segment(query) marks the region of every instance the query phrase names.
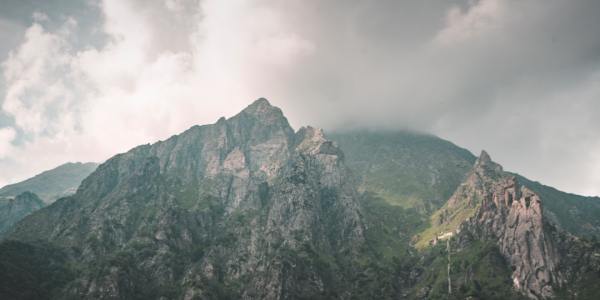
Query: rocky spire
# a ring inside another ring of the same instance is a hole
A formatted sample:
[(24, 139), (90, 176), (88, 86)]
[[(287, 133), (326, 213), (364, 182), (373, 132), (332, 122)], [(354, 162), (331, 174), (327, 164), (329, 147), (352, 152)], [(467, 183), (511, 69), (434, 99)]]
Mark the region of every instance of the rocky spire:
[(259, 98), (252, 103), (243, 110), (237, 115), (234, 118), (242, 116), (250, 116), (256, 118), (265, 122), (266, 123), (284, 123), (289, 126), (287, 120), (284, 115), (280, 108), (271, 105), (267, 99), (263, 98)]
[(283, 138), (290, 147), (293, 142), (294, 136), (294, 131), (280, 108), (273, 106), (264, 98), (260, 98), (241, 111), (241, 112), (227, 120), (223, 125), (230, 128), (229, 130), (237, 133), (245, 139), (258, 141), (261, 143), (267, 140), (275, 138), (279, 139)]
[(488, 153), (483, 149), (481, 153), (474, 165), (473, 172), (477, 173), (479, 176), (486, 177), (495, 177), (501, 174), (503, 170), (502, 166), (498, 164), (493, 161)]
[(482, 150), (480, 155), (477, 160), (477, 164), (486, 164), (492, 162), (491, 158), (488, 153), (484, 150)]
[(563, 277), (557, 270), (559, 259), (556, 248), (548, 236), (544, 221), (541, 197), (525, 187), (521, 186), (513, 174), (505, 173), (501, 166), (493, 161), (487, 152), (483, 150), (467, 177), (444, 206), (432, 216), (432, 227), (422, 235), (429, 237), (435, 234), (434, 243), (439, 239), (451, 237), (458, 233), (460, 237), (474, 237), (478, 240), (494, 241), (512, 269), (512, 279), (514, 288), (532, 299), (545, 299), (554, 296), (554, 288), (563, 284)]
[(475, 202), (477, 208), (475, 214), (465, 223), (461, 230), (467, 230), (480, 239), (486, 239), (496, 241), (499, 249), (513, 270), (512, 278), (514, 288), (533, 299), (546, 299), (554, 296), (554, 287), (560, 286), (563, 281), (562, 276), (557, 270), (559, 259), (555, 246), (547, 235), (543, 216), (542, 199), (536, 194), (520, 184), (514, 176), (503, 171), (500, 165), (492, 161), (490, 157), (486, 152), (482, 151), (466, 184), (462, 186), (453, 197), (455, 202), (459, 203), (470, 198), (463, 195), (469, 195), (466, 191), (470, 191), (480, 200)]

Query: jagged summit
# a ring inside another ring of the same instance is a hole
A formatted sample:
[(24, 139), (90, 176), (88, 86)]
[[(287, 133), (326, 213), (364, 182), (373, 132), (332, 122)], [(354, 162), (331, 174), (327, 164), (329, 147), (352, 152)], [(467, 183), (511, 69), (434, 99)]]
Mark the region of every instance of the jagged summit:
[(296, 134), (297, 144), (298, 144), (297, 149), (302, 152), (308, 152), (314, 154), (319, 154), (334, 155), (343, 160), (344, 156), (342, 151), (339, 148), (335, 142), (330, 141), (326, 139), (322, 129), (310, 126), (306, 126), (299, 129)]
[[(323, 137), (323, 131), (309, 127), (295, 133), (280, 110), (261, 97), (235, 116), (208, 125), (195, 126), (183, 134), (149, 145), (143, 145), (109, 159), (84, 181), (76, 193), (25, 219), (12, 229), (10, 237), (21, 242), (44, 241), (60, 247), (72, 247), (82, 250), (76, 259), (93, 265), (94, 270), (113, 270), (117, 273), (133, 272), (144, 275), (144, 281), (131, 283), (107, 273), (82, 273), (63, 295), (78, 298), (127, 298), (147, 292), (144, 286), (178, 286), (178, 294), (171, 298), (188, 299), (198, 298), (207, 299), (221, 298), (221, 282), (232, 284), (235, 299), (275, 299), (318, 298), (322, 295), (340, 295), (352, 287), (328, 283), (330, 270), (337, 270), (335, 281), (346, 282), (352, 278), (351, 263), (365, 247), (364, 222), (360, 213), (359, 196), (349, 170), (343, 162), (341, 151)], [(115, 253), (128, 253), (134, 260), (124, 265), (111, 266), (111, 259)], [(289, 263), (303, 267), (290, 270)], [(145, 249), (145, 255), (139, 255), (139, 249)], [(142, 298), (155, 298), (153, 293)]]
[(272, 105), (267, 99), (263, 98), (259, 98), (252, 103), (240, 112), (238, 115), (251, 115), (257, 117), (270, 119), (277, 118), (285, 118), (282, 110), (278, 107)]
[(520, 184), (514, 175), (503, 171), (502, 166), (492, 161), (488, 153), (483, 150), (467, 177), (444, 206), (431, 217), (432, 226), (421, 234), (421, 247), (426, 243), (433, 243), (456, 236), (464, 241), (471, 239), (493, 241), (497, 243), (498, 249), (512, 269), (513, 288), (533, 299), (545, 299), (554, 296), (554, 287), (560, 287), (564, 280), (562, 275), (557, 270), (559, 259), (555, 246), (548, 237), (543, 218), (542, 202), (541, 197)]
[(253, 114), (254, 113), (262, 113), (271, 111), (276, 110), (281, 111), (280, 109), (272, 105), (271, 104), (267, 99), (263, 98), (259, 98), (253, 102), (244, 109), (243, 108), (242, 112)]
[(230, 131), (237, 132), (249, 139), (256, 139), (260, 140), (267, 139), (271, 136), (275, 135), (286, 136), (287, 141), (291, 141), (293, 138), (294, 131), (280, 108), (272, 105), (265, 98), (260, 98), (229, 119), (220, 119), (216, 124), (222, 126), (229, 127)]
[(492, 162), (492, 160), (489, 154), (484, 150), (482, 150), (480, 155), (476, 163), (477, 164), (485, 164), (491, 162)]
[(260, 97), (251, 104), (248, 106), (268, 106), (273, 107), (270, 102), (266, 98), (262, 97)]
[[(566, 299), (563, 286), (580, 295), (581, 286), (599, 281), (600, 251), (561, 233), (560, 229), (547, 225), (543, 207), (553, 195), (520, 185), (521, 176), (505, 172), (484, 150), (478, 158), (448, 142), (413, 134), (367, 133), (329, 140), (322, 130), (307, 125), (294, 132), (280, 109), (260, 98), (231, 118), (220, 118), (216, 123), (193, 127), (166, 140), (140, 146), (107, 160), (81, 184), (76, 193), (30, 215), (6, 231), (6, 243), (0, 243), (0, 299), (15, 299), (14, 294), (45, 287), (38, 295), (52, 294), (53, 299), (301, 299), (522, 299), (517, 293), (539, 300), (549, 298)], [(422, 215), (392, 204), (379, 197), (384, 190), (392, 196), (407, 195), (412, 200), (442, 198)], [(352, 170), (355, 165), (372, 184), (363, 188)], [(410, 246), (426, 247), (443, 239), (445, 246), (420, 252)], [(423, 232), (423, 217), (431, 216), (430, 228)], [(0, 210), (0, 229), (4, 219)]]
[(477, 159), (474, 165), (472, 172), (477, 174), (481, 177), (496, 177), (500, 175), (503, 171), (502, 166), (493, 161), (488, 153), (483, 149), (481, 153)]

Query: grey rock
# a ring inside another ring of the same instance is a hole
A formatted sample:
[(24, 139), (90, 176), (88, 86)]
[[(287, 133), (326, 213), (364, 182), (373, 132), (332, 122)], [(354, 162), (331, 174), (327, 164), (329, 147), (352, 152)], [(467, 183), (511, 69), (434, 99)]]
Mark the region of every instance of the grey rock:
[(485, 150), (476, 162), (472, 172), (463, 185), (462, 184), (448, 203), (452, 206), (457, 206), (462, 201), (468, 201), (470, 206), (478, 207), (475, 214), (461, 226), (460, 231), (468, 231), (478, 237), (496, 241), (501, 253), (507, 260), (513, 270), (512, 277), (514, 288), (533, 299), (546, 299), (554, 296), (554, 289), (562, 286), (565, 281), (563, 274), (559, 270), (560, 256), (557, 246), (547, 232), (547, 225), (543, 215), (543, 201), (539, 196), (526, 187), (520, 185), (515, 176), (505, 173), (500, 165), (493, 162)]
[(85, 271), (63, 291), (65, 296), (100, 299), (126, 298), (145, 284), (134, 281), (138, 276), (168, 294), (168, 286), (176, 287), (171, 297), (190, 299), (194, 298), (237, 297), (244, 299), (286, 299), (300, 296), (312, 298), (351, 293), (347, 280), (351, 275), (352, 263), (364, 243), (364, 227), (354, 181), (344, 162), (342, 151), (333, 143), (325, 139), (321, 130), (309, 127), (294, 132), (279, 109), (270, 105), (265, 99), (259, 99), (237, 115), (227, 120), (222, 118), (213, 125), (195, 126), (181, 134), (151, 145), (140, 146), (110, 159), (84, 180), (75, 195), (65, 198), (18, 224), (10, 237), (26, 242), (43, 241), (76, 250), (72, 257), (81, 263), (93, 265), (97, 272)]

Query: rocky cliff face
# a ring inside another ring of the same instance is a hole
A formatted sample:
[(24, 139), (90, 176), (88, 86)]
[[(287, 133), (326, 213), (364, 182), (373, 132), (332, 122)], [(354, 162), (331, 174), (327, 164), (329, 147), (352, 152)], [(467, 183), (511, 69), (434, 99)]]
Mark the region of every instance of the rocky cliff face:
[(512, 270), (511, 279), (515, 289), (533, 299), (544, 299), (554, 297), (554, 288), (560, 288), (564, 282), (564, 276), (559, 270), (560, 256), (557, 244), (548, 232), (555, 229), (544, 217), (543, 201), (538, 195), (518, 182), (515, 176), (503, 171), (502, 167), (492, 161), (488, 154), (484, 151), (477, 160), (467, 177), (444, 206), (432, 218), (432, 227), (422, 235), (422, 242), (434, 243), (457, 236), (458, 240), (472, 239), (490, 241), (497, 245), (498, 249)]
[(14, 224), (31, 213), (43, 207), (44, 203), (39, 198), (36, 194), (29, 192), (24, 192), (14, 197), (0, 197), (0, 239), (8, 229)]
[[(543, 203), (539, 196), (526, 187), (520, 185), (515, 177), (504, 173), (499, 165), (492, 162), (487, 153), (483, 152), (478, 161), (466, 185), (471, 187), (481, 199), (479, 206), (475, 214), (463, 226), (460, 230), (468, 230), (477, 236), (487, 239), (495, 240), (502, 254), (507, 260), (513, 270), (512, 277), (514, 288), (534, 299), (544, 299), (554, 296), (553, 287), (560, 287), (564, 282), (563, 276), (558, 269), (560, 258), (557, 247), (547, 232), (549, 228), (543, 214)], [(460, 201), (460, 197), (455, 197), (454, 200)]]
[[(387, 151), (376, 152), (385, 137), (360, 139), (351, 156), (363, 183), (378, 175), (364, 191), (357, 191), (361, 181), (355, 179), (340, 148), (324, 136), (321, 130), (306, 126), (294, 132), (280, 110), (261, 98), (231, 119), (220, 118), (215, 124), (193, 127), (178, 135), (151, 145), (142, 145), (108, 160), (82, 182), (76, 193), (36, 212), (13, 226), (0, 246), (0, 298), (107, 299), (517, 299), (529, 298), (600, 299), (596, 284), (600, 278), (600, 244), (570, 234), (547, 220), (544, 194), (523, 185), (519, 178), (507, 173), (484, 152), (469, 172), (463, 165), (475, 161), (454, 146), (425, 139), (425, 151), (404, 147), (396, 153), (397, 142), (382, 145)], [(380, 191), (396, 193), (397, 174), (421, 184), (414, 190), (422, 201), (432, 195), (428, 207), (437, 208), (439, 198), (455, 189), (449, 200), (431, 218), (431, 227), (418, 235), (417, 251), (411, 238), (426, 225), (422, 216), (430, 210), (391, 201)], [(412, 163), (396, 174), (389, 170)], [(370, 190), (382, 181), (383, 190)], [(354, 136), (340, 139), (352, 144)], [(419, 174), (409, 177), (411, 170), (421, 170)], [(403, 144), (412, 144), (416, 136)], [(429, 246), (443, 240), (443, 245)], [(431, 187), (434, 193), (423, 193)]]
[(343, 153), (331, 142), (326, 140), (320, 130), (308, 127), (294, 132), (280, 110), (263, 99), (259, 99), (239, 114), (227, 120), (223, 118), (211, 125), (193, 127), (182, 134), (152, 145), (144, 145), (110, 159), (84, 180), (74, 196), (61, 199), (51, 206), (27, 218), (16, 227), (10, 238), (28, 242), (45, 241), (69, 250), (69, 254), (77, 264), (88, 265), (62, 292), (65, 296), (105, 299), (138, 297), (191, 299), (198, 298), (286, 299), (301, 296), (311, 298), (342, 298), (353, 290), (349, 282), (353, 260), (364, 244), (364, 227), (353, 180), (343, 162)]
[[(468, 175), (477, 158), (467, 150), (435, 136), (417, 132), (401, 131), (362, 130), (357, 129), (326, 133), (328, 138), (338, 143), (345, 153), (346, 163), (358, 176), (360, 180), (359, 189), (375, 193), (391, 204), (409, 208), (416, 208), (418, 212), (426, 218), (444, 205)], [(528, 179), (518, 174), (514, 174), (521, 185), (525, 186), (544, 199), (544, 216), (554, 225), (575, 235), (590, 238), (600, 238), (600, 197), (588, 197), (567, 193)]]

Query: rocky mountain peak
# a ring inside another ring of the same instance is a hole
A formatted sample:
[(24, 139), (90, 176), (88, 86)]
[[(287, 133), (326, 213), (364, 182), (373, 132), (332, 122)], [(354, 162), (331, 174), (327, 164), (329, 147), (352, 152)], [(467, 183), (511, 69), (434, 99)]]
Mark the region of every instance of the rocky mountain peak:
[(563, 276), (556, 270), (559, 263), (558, 251), (548, 235), (543, 216), (543, 203), (541, 197), (519, 183), (514, 175), (504, 172), (501, 166), (492, 161), (487, 152), (483, 151), (464, 181), (445, 205), (432, 216), (432, 227), (420, 235), (427, 238), (421, 241), (421, 245), (426, 242), (432, 243), (458, 235), (460, 239), (467, 236), (476, 240), (493, 241), (512, 269), (513, 288), (533, 299), (545, 299), (554, 296), (554, 288), (563, 284)]
[(464, 224), (463, 229), (469, 232), (479, 239), (496, 241), (500, 251), (513, 270), (512, 279), (514, 288), (533, 299), (545, 299), (553, 297), (555, 288), (561, 286), (564, 281), (563, 276), (558, 270), (560, 258), (556, 245), (550, 237), (549, 230), (543, 216), (543, 203), (540, 197), (528, 188), (521, 186), (514, 176), (506, 175), (495, 181), (481, 203), (475, 215)]
[(474, 165), (473, 172), (474, 172), (481, 176), (496, 176), (503, 172), (502, 166), (498, 164), (493, 161), (488, 153), (483, 149), (481, 153), (477, 159)]
[(521, 184), (516, 177), (503, 171), (501, 166), (493, 162), (487, 153), (483, 151), (466, 183), (459, 188), (453, 197), (454, 202), (459, 203), (468, 199), (470, 203), (474, 203), (474, 215), (468, 218), (462, 225), (460, 231), (469, 232), (479, 239), (496, 241), (500, 251), (512, 268), (513, 287), (533, 299), (546, 299), (554, 296), (554, 287), (562, 286), (563, 276), (556, 270), (560, 259), (555, 245), (548, 235), (543, 213), (543, 201), (540, 196)]
[(261, 107), (274, 108), (276, 107), (272, 106), (270, 102), (265, 98), (261, 97), (262, 98), (259, 98), (249, 105), (249, 107)]
[[(32, 291), (59, 299), (380, 299), (522, 299), (519, 294), (535, 299), (600, 299), (596, 296), (583, 297), (600, 277), (600, 249), (595, 243), (563, 233), (561, 227), (553, 227), (544, 217), (553, 213), (552, 195), (517, 175), (506, 172), (484, 150), (479, 158), (450, 144), (412, 135), (361, 134), (342, 139), (327, 135), (341, 145), (326, 139), (322, 129), (306, 126), (294, 132), (280, 110), (261, 98), (234, 117), (192, 128), (167, 140), (140, 146), (110, 159), (85, 180), (75, 195), (65, 197), (12, 225), (0, 247), (0, 299), (15, 299), (15, 292)], [(423, 233), (423, 216), (380, 197), (382, 184), (393, 197), (412, 190), (415, 183), (424, 183), (422, 191), (434, 188), (441, 193), (420, 195), (429, 198), (439, 194), (441, 207), (432, 217), (430, 229)], [(15, 212), (17, 198), (3, 200), (0, 193), (0, 233), (6, 218), (3, 211)], [(362, 176), (374, 184), (362, 189), (351, 168), (362, 165)], [(415, 251), (410, 245), (426, 246), (443, 240), (444, 244), (425, 251)], [(34, 194), (24, 194), (17, 199), (35, 199)]]
[[(265, 99), (259, 99), (235, 116), (209, 125), (195, 126), (181, 134), (150, 145), (143, 145), (109, 159), (84, 181), (75, 195), (62, 199), (47, 209), (26, 219), (15, 228), (12, 236), (24, 241), (46, 240), (61, 246), (67, 245), (81, 250), (81, 259), (96, 265), (99, 270), (114, 270), (107, 262), (113, 253), (129, 253), (136, 259), (134, 263), (117, 267), (118, 273), (133, 268), (141, 274), (150, 274), (147, 280), (155, 284), (179, 285), (181, 292), (180, 299), (219, 298), (205, 294), (213, 282), (236, 282), (236, 299), (293, 299), (299, 294), (313, 298), (328, 292), (342, 293), (334, 284), (327, 284), (329, 271), (345, 268), (364, 245), (364, 229), (358, 193), (349, 171), (343, 163), (341, 152), (332, 142), (325, 139), (320, 129), (306, 127), (295, 133), (279, 108), (273, 106)], [(111, 271), (105, 274), (82, 274), (73, 291), (88, 298), (130, 298), (128, 293), (137, 293), (141, 288), (122, 281)], [(147, 256), (137, 255), (139, 248), (150, 249)], [(350, 271), (339, 278), (350, 278)], [(41, 220), (46, 224), (38, 231)]]
[[(454, 193), (442, 209), (443, 215), (447, 214), (451, 211), (457, 210), (461, 211), (468, 207), (470, 211), (469, 214), (473, 214), (473, 209), (477, 207), (485, 197), (491, 193), (495, 184), (499, 181), (508, 179), (503, 171), (502, 166), (494, 162), (486, 151), (482, 151), (481, 155), (477, 159), (472, 168), (463, 182)], [(461, 218), (466, 217), (461, 214)], [(456, 224), (456, 220), (453, 222)]]
[(478, 156), (477, 164), (484, 164), (488, 163), (492, 161), (490, 155), (484, 150), (482, 150), (479, 157)]
[(334, 155), (339, 157), (343, 157), (342, 151), (339, 148), (335, 143), (326, 139), (322, 129), (309, 126), (303, 127), (296, 133), (297, 148), (300, 152), (314, 154), (321, 154)]
[(261, 121), (266, 124), (274, 124), (289, 125), (281, 109), (275, 106), (271, 105), (267, 99), (263, 98), (259, 98), (252, 103), (243, 110), (237, 115), (234, 118), (244, 115), (245, 116), (249, 116), (257, 119)]

